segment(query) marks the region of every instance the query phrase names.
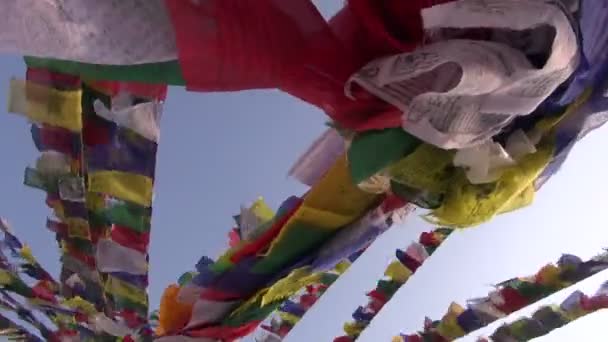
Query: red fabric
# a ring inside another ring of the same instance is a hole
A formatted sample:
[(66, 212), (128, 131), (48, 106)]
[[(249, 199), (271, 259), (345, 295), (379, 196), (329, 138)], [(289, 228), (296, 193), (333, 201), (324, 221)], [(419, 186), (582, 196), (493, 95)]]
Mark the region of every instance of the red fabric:
[(501, 305), (496, 305), (496, 308), (505, 313), (509, 314), (523, 308), (529, 304), (529, 301), (523, 296), (515, 289), (510, 287), (506, 287), (500, 290), (500, 295), (504, 298), (504, 303)]
[(318, 299), (318, 297), (314, 295), (308, 294), (304, 294), (306, 295), (302, 295), (299, 300), (299, 304), (303, 306), (307, 310), (315, 304)]
[(87, 83), (108, 95), (113, 96), (121, 92), (126, 92), (141, 98), (150, 99), (165, 100), (166, 98), (168, 86), (164, 84), (153, 84), (133, 82), (103, 81), (92, 81)]
[(62, 128), (45, 125), (40, 127), (39, 131), (39, 135), (40, 143), (45, 147), (52, 150), (66, 154), (72, 156), (75, 154), (74, 144), (75, 142), (73, 134), (65, 129)]
[(147, 254), (150, 236), (148, 232), (144, 233), (140, 233), (133, 230), (129, 228), (114, 224), (111, 230), (111, 239), (121, 245), (125, 247), (133, 249), (138, 251), (144, 254)]
[(355, 89), (356, 102), (344, 95), (344, 86), (349, 77), (367, 63), (375, 58), (413, 49), (421, 40), (420, 9), (431, 4), (430, 0), (403, 1), (391, 0), (382, 8), (376, 0), (353, 0), (327, 24), (310, 0), (209, 0), (196, 3), (180, 0), (165, 0), (175, 28), (180, 64), (189, 90), (201, 91), (233, 91), (258, 88), (277, 88), (321, 108), (343, 127), (359, 131), (400, 126), (401, 114), (399, 110), (361, 89)]
[(213, 326), (195, 330), (189, 330), (187, 334), (192, 337), (204, 337), (226, 341), (234, 341), (234, 340), (248, 335), (254, 332), (255, 330), (262, 321), (254, 321), (242, 326), (237, 327), (219, 326)]
[(32, 289), (33, 292), (35, 296), (36, 297), (52, 303), (57, 303), (55, 296), (52, 291), (49, 287), (49, 285), (47, 281), (42, 280), (37, 283)]
[(373, 300), (368, 303), (367, 308), (368, 310), (377, 314), (379, 312), (380, 312), (383, 307), (386, 303), (385, 301)]
[(305, 288), (306, 292), (309, 294), (316, 294), (319, 290), (319, 288), (314, 286), (315, 285), (307, 285)]
[(233, 228), (229, 233), (228, 235), (229, 239), (229, 247), (232, 248), (237, 246), (241, 241), (241, 239), (238, 230), (235, 228)]
[(290, 331), (292, 330), (293, 326), (289, 325), (284, 322), (279, 328), (277, 334), (278, 335), (282, 338), (285, 338)]
[(382, 302), (386, 302), (388, 300), (386, 296), (378, 290), (375, 289), (367, 293), (367, 296), (371, 298)]
[(61, 205), (61, 201), (57, 194), (49, 193), (48, 192), (45, 201), (46, 205), (51, 209), (58, 205)]
[(71, 75), (64, 74), (53, 72), (43, 68), (28, 68), (26, 72), (26, 80), (37, 84), (60, 89), (72, 89), (79, 88), (81, 84), (79, 77)]
[(354, 339), (348, 336), (339, 336), (341, 337), (337, 337), (332, 341), (335, 342), (354, 342)]
[(81, 323), (88, 323), (89, 319), (89, 317), (85, 314), (80, 312), (76, 312), (74, 316), (76, 322)]
[(139, 314), (132, 310), (124, 310), (120, 312), (119, 311), (118, 316), (122, 317), (129, 328), (134, 329), (141, 326), (144, 322), (139, 315)]
[(386, 213), (388, 213), (400, 208), (404, 207), (408, 202), (395, 195), (391, 194), (388, 194), (381, 205), (382, 206), (382, 210)]
[(241, 298), (238, 294), (234, 294), (225, 292), (222, 292), (218, 290), (209, 288), (204, 288), (201, 292), (199, 297), (202, 299), (216, 301), (229, 301), (237, 299), (241, 299)]
[(102, 118), (96, 117), (87, 117), (83, 124), (83, 129), (82, 134), (84, 143), (88, 146), (105, 145), (111, 143), (111, 125), (106, 123)]
[(600, 295), (592, 297), (584, 296), (581, 299), (581, 307), (585, 310), (590, 312), (608, 308), (608, 295)]
[(300, 199), (298, 204), (294, 206), (294, 208), (283, 216), (276, 220), (270, 228), (254, 241), (245, 245), (232, 255), (230, 259), (232, 263), (237, 263), (244, 258), (251, 255), (254, 255), (268, 247), (273, 240), (277, 237), (289, 219), (293, 216), (303, 203), (303, 199)]
[(411, 0), (407, 1), (399, 0), (386, 0), (382, 1), (372, 0), (348, 0), (349, 7), (355, 15), (366, 34), (367, 50), (375, 52), (376, 56), (395, 53), (399, 51), (409, 51), (415, 49), (423, 38), (422, 19), (420, 13), (422, 9), (437, 4), (448, 2), (453, 0)]
[(92, 255), (87, 255), (81, 252), (76, 248), (72, 246), (71, 245), (69, 241), (66, 241), (67, 250), (69, 255), (79, 260), (90, 267), (92, 269), (96, 269), (96, 264), (95, 259)]
[(439, 334), (440, 333), (434, 332), (432, 336), (433, 340), (431, 341), (436, 342), (448, 342), (451, 341)]
[(437, 238), (435, 234), (432, 232), (422, 232), (419, 238), (419, 241), (422, 245), (427, 246), (437, 246), (440, 242)]

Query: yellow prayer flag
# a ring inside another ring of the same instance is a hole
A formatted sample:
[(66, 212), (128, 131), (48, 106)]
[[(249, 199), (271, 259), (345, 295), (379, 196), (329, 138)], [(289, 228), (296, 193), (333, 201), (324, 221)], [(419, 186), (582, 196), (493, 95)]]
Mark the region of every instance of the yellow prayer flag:
[(451, 176), (452, 162), (454, 156), (454, 152), (445, 150), (429, 144), (424, 143), (417, 147), (415, 151), (400, 160), (388, 168), (388, 172), (392, 180), (398, 183), (403, 184), (411, 188), (425, 190), (431, 193), (438, 194), (445, 193), (448, 182)]
[(92, 316), (98, 312), (94, 305), (78, 296), (67, 299), (62, 300), (62, 304), (69, 308), (74, 309), (76, 309), (82, 312)]
[(529, 188), (546, 167), (552, 158), (554, 146), (551, 142), (541, 143), (536, 153), (525, 155), (517, 165), (506, 168), (498, 181), (488, 184), (471, 184), (462, 170), (453, 178), (441, 207), (432, 212), (430, 220), (437, 224), (453, 227), (463, 228), (480, 224), (489, 220), (502, 211), (513, 209), (513, 204), (522, 203), (517, 201), (525, 191), (530, 191)]
[(343, 329), (346, 334), (347, 335), (351, 337), (355, 337), (359, 336), (366, 326), (360, 323), (354, 322), (348, 322), (344, 324)]
[(8, 102), (8, 112), (22, 114), (32, 121), (43, 124), (60, 127), (76, 132), (82, 130), (82, 111), (81, 104), (82, 90), (60, 90), (26, 81), (13, 79), (10, 83), (10, 90)]
[(334, 271), (340, 275), (346, 272), (351, 265), (351, 262), (347, 260), (344, 260), (340, 262), (334, 267)]
[(32, 265), (37, 264), (37, 262), (35, 258), (32, 253), (31, 248), (27, 245), (23, 245), (19, 252), (22, 258)]
[(282, 320), (292, 325), (294, 325), (298, 323), (300, 321), (300, 317), (294, 315), (286, 312), (279, 311), (279, 315), (281, 319)]
[(13, 279), (13, 275), (9, 272), (7, 270), (1, 269), (0, 270), (0, 285), (8, 285), (11, 283)]
[[(327, 210), (323, 210), (309, 207), (303, 204), (291, 218), (290, 221), (297, 221), (306, 223), (316, 227), (330, 230), (334, 230), (348, 224), (353, 221), (352, 216), (343, 215)], [(286, 226), (290, 226), (287, 223)]]
[(378, 199), (378, 195), (370, 194), (360, 189), (352, 180), (345, 155), (338, 158), (336, 162), (319, 182), (313, 186), (304, 199), (304, 206), (330, 212), (354, 220), (359, 217)]
[(65, 220), (68, 227), (68, 237), (78, 238), (86, 240), (90, 240), (90, 231), (88, 221), (82, 218), (78, 218), (70, 217)]
[(384, 274), (386, 276), (399, 283), (405, 283), (409, 278), (412, 274), (411, 270), (404, 266), (399, 260), (395, 260), (388, 266)]
[(89, 173), (89, 178), (88, 191), (107, 194), (117, 198), (135, 203), (143, 206), (150, 207), (152, 202), (153, 186), (153, 182), (151, 178), (144, 176), (125, 172), (115, 171), (98, 171)]
[(258, 218), (261, 219), (262, 222), (266, 222), (272, 219), (275, 215), (273, 211), (266, 203), (263, 198), (260, 197), (254, 202), (250, 208), (251, 212)]
[(293, 271), (287, 276), (281, 279), (271, 286), (262, 298), (262, 306), (287, 298), (293, 295), (301, 289), (308, 285), (320, 282), (322, 275), (321, 273), (310, 273), (310, 268), (304, 267)]
[(287, 222), (285, 226), (271, 244), (267, 254), (271, 254), (280, 241), (287, 235), (291, 227), (298, 226), (297, 222), (305, 223), (317, 229), (321, 228), (330, 231), (336, 230), (345, 226), (363, 215), (371, 205), (379, 199), (378, 195), (367, 193), (360, 189), (353, 183), (347, 163), (346, 156), (342, 155), (325, 175), (305, 196), (303, 203)]
[(105, 209), (106, 207), (106, 203), (103, 195), (99, 193), (87, 191), (85, 194), (85, 204), (87, 208), (91, 211), (95, 212), (99, 212)]
[(110, 275), (109, 275), (105, 283), (105, 291), (110, 294), (129, 299), (131, 301), (140, 304), (147, 305), (148, 301), (147, 295), (145, 291)]
[(467, 334), (459, 325), (457, 320), (458, 316), (464, 312), (464, 308), (456, 303), (452, 303), (449, 308), (447, 314), (443, 318), (437, 327), (437, 330), (441, 336), (450, 340), (454, 340)]
[(563, 284), (560, 278), (561, 274), (561, 269), (554, 265), (549, 264), (545, 266), (537, 273), (536, 277), (536, 281), (543, 285), (553, 287), (559, 287)]

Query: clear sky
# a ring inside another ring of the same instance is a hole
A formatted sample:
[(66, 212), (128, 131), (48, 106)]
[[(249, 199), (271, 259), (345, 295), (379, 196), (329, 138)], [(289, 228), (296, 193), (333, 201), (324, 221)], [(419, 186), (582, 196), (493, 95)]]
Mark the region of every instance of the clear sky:
[[(324, 129), (325, 116), (315, 108), (277, 91), (256, 91), (222, 94), (187, 93), (182, 88), (171, 88), (164, 113), (157, 171), (150, 264), (150, 290), (151, 306), (156, 307), (163, 289), (183, 272), (192, 268), (201, 255), (217, 256), (226, 246), (228, 231), (241, 204), (262, 196), (275, 208), (287, 196), (301, 193), (306, 189), (285, 175), (298, 156)], [(604, 176), (607, 164), (602, 149), (608, 142), (605, 128), (593, 133), (575, 149), (563, 170), (544, 187), (532, 207), (496, 219), (489, 224), (454, 235), (398, 293), (361, 337), (362, 342), (388, 341), (399, 331), (413, 331), (421, 327), (424, 316), (439, 318), (452, 300), (463, 303), (465, 299), (488, 294), (489, 285), (515, 276), (533, 273), (545, 263), (556, 260), (563, 251), (589, 258), (608, 245), (608, 230), (604, 227), (606, 215), (604, 196), (608, 191)], [(56, 274), (59, 268), (58, 253), (53, 236), (44, 227), (46, 217), (51, 211), (45, 207), (43, 192), (22, 186), (24, 167), (33, 164), (37, 156), (26, 121), (19, 116), (3, 115), (0, 120), (0, 154), (3, 158), (0, 181), (0, 214), (9, 219), (19, 236), (30, 244), (39, 260)], [(408, 222), (389, 231), (336, 283), (288, 337), (288, 342), (328, 342), (341, 333), (341, 327), (358, 305), (365, 303), (364, 293), (372, 288), (393, 256), (395, 249), (406, 247), (421, 231), (433, 228), (414, 216)], [(595, 315), (548, 337), (542, 341), (598, 341), (599, 325), (592, 322), (608, 318), (605, 313)], [(20, 58), (1, 56), (0, 61), (0, 104), (5, 109), (9, 77), (24, 78), (24, 66)], [(333, 13), (340, 5), (339, 0), (318, 0), (324, 14)], [(592, 292), (606, 275), (599, 279), (587, 289)], [(592, 331), (589, 335), (572, 335), (585, 332)]]

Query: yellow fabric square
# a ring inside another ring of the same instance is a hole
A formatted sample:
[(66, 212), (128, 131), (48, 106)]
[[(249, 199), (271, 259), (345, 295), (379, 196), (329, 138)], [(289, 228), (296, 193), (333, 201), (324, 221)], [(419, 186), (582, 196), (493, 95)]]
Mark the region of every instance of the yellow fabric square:
[(285, 312), (279, 311), (279, 315), (281, 319), (281, 320), (293, 325), (297, 324), (300, 320), (300, 318), (299, 317), (289, 313)]
[(105, 286), (105, 292), (121, 297), (126, 298), (133, 302), (141, 304), (147, 305), (148, 301), (147, 295), (145, 291), (134, 286), (110, 275), (109, 275), (106, 281)]
[(86, 192), (85, 195), (85, 202), (87, 209), (94, 212), (98, 212), (104, 210), (106, 207), (106, 203), (103, 195), (99, 193), (91, 192)]
[(437, 330), (442, 337), (452, 340), (466, 335), (466, 333), (459, 325), (457, 320), (458, 316), (464, 312), (464, 308), (456, 303), (451, 303), (447, 314), (443, 318), (437, 328)]
[(293, 216), (290, 221), (297, 221), (315, 226), (316, 227), (333, 230), (346, 225), (353, 220), (352, 216), (341, 215), (331, 211), (312, 208), (303, 204)]
[(8, 112), (22, 114), (32, 121), (43, 124), (60, 127), (77, 132), (82, 130), (82, 111), (81, 104), (82, 90), (59, 90), (25, 81), (12, 79), (10, 83), (10, 92), (8, 102)]
[(253, 204), (250, 208), (250, 210), (257, 218), (261, 219), (262, 222), (265, 222), (269, 221), (273, 218), (275, 214), (271, 208), (267, 205), (263, 198), (258, 198)]
[(291, 227), (297, 226), (302, 227), (301, 223), (308, 224), (312, 227), (325, 229), (329, 231), (341, 228), (361, 217), (374, 202), (379, 199), (377, 195), (367, 193), (359, 189), (352, 181), (345, 156), (342, 156), (319, 182), (305, 195), (303, 203), (287, 222), (279, 234), (272, 243), (267, 254), (271, 253), (280, 240), (286, 236)]
[(411, 270), (404, 266), (399, 260), (395, 260), (389, 265), (385, 271), (384, 275), (397, 282), (401, 283), (405, 283), (409, 278), (412, 274)]
[(88, 240), (90, 240), (90, 231), (88, 221), (81, 218), (67, 218), (65, 221), (68, 227), (68, 236), (74, 238), (78, 238)]
[(123, 200), (132, 202), (143, 206), (150, 207), (152, 202), (153, 182), (151, 178), (145, 176), (129, 173), (117, 171), (97, 171), (89, 174), (89, 181), (88, 190), (92, 192), (103, 193)]
[(354, 220), (359, 217), (378, 199), (377, 195), (367, 193), (356, 186), (352, 180), (345, 155), (342, 155), (324, 176), (306, 195), (304, 199), (304, 206), (330, 212), (350, 218)]

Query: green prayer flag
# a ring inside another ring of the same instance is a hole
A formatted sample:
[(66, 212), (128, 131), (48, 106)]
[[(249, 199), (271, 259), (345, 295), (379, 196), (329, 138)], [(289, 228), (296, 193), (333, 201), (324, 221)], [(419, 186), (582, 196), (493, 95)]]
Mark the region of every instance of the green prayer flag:
[(39, 189), (48, 192), (53, 193), (53, 189), (57, 190), (57, 185), (53, 186), (53, 182), (44, 175), (33, 168), (27, 167), (24, 174), (24, 184), (30, 187)]
[(236, 315), (232, 315), (228, 317), (221, 322), (221, 325), (232, 327), (238, 327), (254, 321), (261, 321), (265, 319), (281, 305), (282, 301), (277, 301), (264, 306), (261, 305), (262, 295), (258, 300), (254, 302), (249, 304), (245, 309), (240, 311)]
[(192, 272), (187, 272), (181, 275), (178, 279), (178, 284), (181, 286), (183, 286), (190, 282), (197, 274), (197, 272), (194, 272), (190, 271)]
[(111, 223), (131, 228), (132, 229), (141, 233), (150, 232), (150, 209), (145, 207), (129, 203), (123, 202), (111, 205), (109, 208), (105, 209), (103, 213), (107, 220)]
[(325, 272), (324, 274), (323, 272), (321, 279), (321, 283), (327, 286), (331, 285), (332, 284), (338, 279), (339, 275), (334, 273), (329, 273)]
[(391, 128), (377, 131), (368, 131), (356, 135), (352, 143), (348, 152), (348, 159), (352, 178), (355, 183), (358, 184), (365, 180), (414, 151), (421, 142), (420, 140), (406, 132), (400, 128)]
[(391, 298), (398, 290), (402, 285), (402, 284), (395, 281), (387, 280), (379, 280), (377, 284), (377, 290), (384, 294), (387, 298)]
[(316, 227), (306, 223), (298, 221), (293, 221), (281, 237), (273, 247), (272, 251), (268, 254), (253, 267), (252, 271), (256, 273), (273, 273), (298, 259), (315, 248), (322, 242), (335, 233), (335, 231)]

